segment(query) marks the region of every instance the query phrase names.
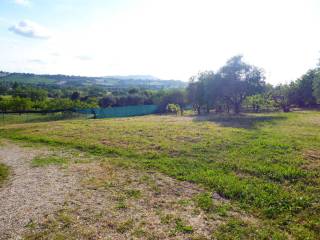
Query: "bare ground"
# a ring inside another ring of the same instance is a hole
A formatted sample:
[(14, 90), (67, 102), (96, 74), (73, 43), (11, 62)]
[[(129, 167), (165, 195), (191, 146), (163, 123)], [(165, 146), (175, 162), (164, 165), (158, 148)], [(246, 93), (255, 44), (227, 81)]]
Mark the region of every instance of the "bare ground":
[[(236, 216), (250, 222), (256, 221), (252, 218), (231, 208), (222, 215), (217, 212), (208, 214), (197, 207), (194, 200), (196, 196), (205, 191), (198, 186), (187, 182), (181, 182), (155, 172), (144, 172), (133, 169), (116, 166), (106, 159), (101, 159), (83, 154), (79, 152), (70, 152), (60, 149), (53, 152), (43, 148), (39, 149), (22, 147), (11, 143), (6, 143), (0, 146), (0, 161), (11, 167), (11, 173), (10, 180), (0, 190), (0, 239), (142, 239), (210, 239), (213, 231), (229, 216)], [(68, 166), (31, 167), (31, 161), (35, 156), (57, 154), (69, 160)], [(228, 201), (213, 193), (212, 200), (216, 207), (228, 205)]]
[(11, 174), (10, 179), (0, 191), (0, 239), (19, 239), (25, 227), (29, 223), (31, 219), (37, 219), (59, 208), (64, 201), (64, 197), (71, 189), (75, 188), (76, 181), (74, 177), (69, 175), (55, 167), (49, 167), (45, 169), (39, 168), (30, 168), (30, 161), (36, 156), (44, 153), (45, 150), (35, 150), (25, 149), (13, 144), (7, 143), (0, 147), (0, 160), (11, 168)]

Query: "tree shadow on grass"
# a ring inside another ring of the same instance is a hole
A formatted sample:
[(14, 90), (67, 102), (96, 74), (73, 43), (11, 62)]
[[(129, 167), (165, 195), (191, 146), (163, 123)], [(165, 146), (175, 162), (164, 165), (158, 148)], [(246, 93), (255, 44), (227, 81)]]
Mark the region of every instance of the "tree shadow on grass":
[(268, 115), (270, 116), (254, 114), (256, 115), (246, 114), (237, 115), (221, 114), (209, 114), (211, 115), (199, 116), (194, 117), (193, 121), (207, 121), (216, 123), (224, 127), (240, 128), (247, 129), (256, 129), (259, 125), (267, 123), (276, 124), (277, 121), (286, 120), (288, 116), (278, 116)]

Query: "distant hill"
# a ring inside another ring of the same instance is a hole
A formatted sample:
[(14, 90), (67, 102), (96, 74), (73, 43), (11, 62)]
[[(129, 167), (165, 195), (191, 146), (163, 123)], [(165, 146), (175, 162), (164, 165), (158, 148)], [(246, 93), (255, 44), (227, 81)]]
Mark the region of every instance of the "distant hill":
[(16, 73), (0, 72), (0, 81), (12, 82), (16, 82), (25, 84), (38, 85), (57, 85), (61, 87), (75, 87), (96, 86), (100, 86), (106, 88), (131, 88), (138, 87), (136, 88), (157, 89), (180, 88), (186, 87), (187, 83), (179, 80), (162, 80), (152, 76), (148, 75), (140, 75), (118, 76), (92, 77), (75, 76), (63, 75), (43, 75), (27, 73)]

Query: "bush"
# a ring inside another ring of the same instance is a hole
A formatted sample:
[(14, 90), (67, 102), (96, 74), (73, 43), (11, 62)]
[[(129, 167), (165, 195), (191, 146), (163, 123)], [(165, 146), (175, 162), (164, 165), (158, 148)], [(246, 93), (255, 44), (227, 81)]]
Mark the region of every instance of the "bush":
[(178, 115), (181, 111), (181, 110), (180, 106), (176, 104), (171, 103), (166, 106), (166, 111), (169, 113), (174, 113)]

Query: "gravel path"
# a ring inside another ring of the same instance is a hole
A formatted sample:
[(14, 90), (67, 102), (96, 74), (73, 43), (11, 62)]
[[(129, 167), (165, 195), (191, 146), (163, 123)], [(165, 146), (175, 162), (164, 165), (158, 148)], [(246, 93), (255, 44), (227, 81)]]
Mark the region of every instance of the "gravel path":
[(39, 154), (43, 154), (47, 150), (35, 150), (28, 148), (24, 148), (8, 143), (0, 145), (0, 162), (10, 166), (11, 172), (9, 180), (0, 190), (0, 239), (21, 239), (21, 235), (30, 221), (36, 221), (41, 217), (54, 211), (60, 207), (64, 202), (67, 194), (75, 190), (77, 181), (75, 177), (69, 174), (65, 171), (53, 166), (42, 168), (31, 167), (30, 163), (33, 158)]

